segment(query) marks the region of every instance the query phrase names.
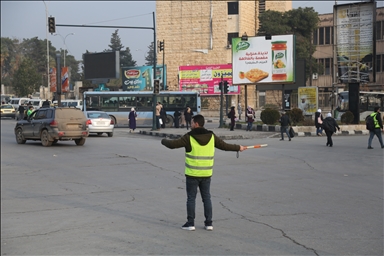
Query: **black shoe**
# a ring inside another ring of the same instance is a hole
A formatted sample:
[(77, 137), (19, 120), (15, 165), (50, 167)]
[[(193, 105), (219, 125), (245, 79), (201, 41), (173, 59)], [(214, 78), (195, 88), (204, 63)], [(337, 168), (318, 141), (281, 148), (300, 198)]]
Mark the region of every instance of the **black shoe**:
[(384, 149), (384, 146), (380, 147), (383, 149)]
[(289, 141), (291, 141), (291, 138), (289, 138)]
[(334, 145), (329, 145), (331, 147)]
[(195, 230), (195, 226), (190, 224), (187, 222), (182, 226), (183, 231), (184, 230), (193, 231)]
[(373, 149), (373, 147), (369, 146), (368, 145), (368, 149)]

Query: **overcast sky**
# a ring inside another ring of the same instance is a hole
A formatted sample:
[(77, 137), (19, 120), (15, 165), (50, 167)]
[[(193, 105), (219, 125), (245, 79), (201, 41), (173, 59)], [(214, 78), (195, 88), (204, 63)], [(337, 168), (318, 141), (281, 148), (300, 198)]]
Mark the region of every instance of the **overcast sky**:
[[(143, 27), (153, 27), (153, 17), (152, 13), (155, 12), (155, 1), (36, 1), (5, 1), (1, 0), (1, 37), (17, 38), (20, 39), (37, 37), (43, 40), (46, 38), (46, 9), (48, 12), (48, 16), (54, 16), (57, 24), (116, 26)], [(48, 34), (48, 38), (56, 49), (65, 48), (63, 38), (66, 37), (65, 42), (68, 52), (78, 60), (82, 60), (82, 55), (87, 50), (91, 52), (101, 52), (109, 47), (111, 36), (115, 29), (109, 28), (90, 28), (56, 27), (56, 31), (60, 35), (55, 36)], [(119, 29), (119, 36), (124, 47), (129, 47), (131, 51), (133, 58), (139, 66), (144, 64), (144, 57), (148, 51), (148, 47), (153, 40), (153, 29)], [(293, 8), (303, 7), (313, 7), (319, 14), (332, 13), (335, 1), (293, 1)], [(338, 0), (336, 4), (343, 4), (357, 1), (344, 1)], [(384, 6), (383, 1), (378, 1), (376, 6), (380, 7)]]

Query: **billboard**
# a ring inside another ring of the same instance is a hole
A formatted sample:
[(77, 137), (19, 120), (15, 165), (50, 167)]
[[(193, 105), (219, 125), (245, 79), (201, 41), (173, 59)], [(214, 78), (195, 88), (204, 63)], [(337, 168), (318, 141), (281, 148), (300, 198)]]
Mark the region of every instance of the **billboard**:
[(272, 36), (271, 40), (267, 40), (265, 36), (255, 37), (250, 37), (245, 41), (240, 38), (232, 38), (232, 55), (233, 77), (233, 84), (245, 84), (268, 83), (290, 83), (295, 82), (295, 72), (294, 60), (295, 48), (294, 35), (280, 35), (278, 36)]
[[(153, 66), (142, 66), (138, 67), (122, 67), (122, 83), (123, 91), (153, 91)], [(160, 79), (161, 90), (165, 90), (163, 83), (163, 73), (164, 73), (166, 82), (166, 65), (164, 72), (163, 72), (163, 67), (164, 66), (160, 65), (156, 67), (156, 79)]]
[(298, 90), (298, 108), (302, 110), (303, 111), (303, 115), (311, 115), (315, 114), (318, 108), (318, 87), (299, 87)]
[(238, 86), (233, 86), (232, 79), (232, 64), (219, 64), (217, 65), (206, 65), (184, 66), (179, 66), (179, 91), (193, 91), (198, 92), (202, 95), (217, 95), (221, 94), (219, 87), (219, 83), (221, 80), (222, 75), (224, 80), (225, 80), (230, 84), (228, 94), (239, 94), (240, 92)]
[(338, 66), (338, 77), (343, 83), (354, 82), (369, 82), (369, 73), (373, 71), (373, 77), (375, 81), (375, 56), (376, 56), (374, 44), (374, 28), (376, 12), (375, 3), (350, 3), (352, 4), (336, 5), (334, 7), (334, 18), (338, 27), (335, 31), (335, 35), (337, 39), (336, 48), (336, 59)]
[(90, 53), (83, 54), (84, 72), (84, 77), (86, 80), (99, 79), (120, 78), (119, 72), (120, 70), (120, 51), (112, 51), (114, 52)]

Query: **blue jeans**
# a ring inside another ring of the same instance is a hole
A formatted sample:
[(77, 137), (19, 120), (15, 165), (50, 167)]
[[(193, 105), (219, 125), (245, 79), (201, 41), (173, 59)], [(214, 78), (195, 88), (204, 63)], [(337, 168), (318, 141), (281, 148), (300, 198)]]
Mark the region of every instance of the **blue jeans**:
[(249, 131), (247, 130), (251, 131), (252, 129), (253, 122), (249, 122), (248, 121), (246, 130)]
[(289, 136), (288, 127), (290, 126), (281, 126), (281, 139), (284, 140), (284, 131), (286, 133), (289, 139), (290, 139), (290, 134)]
[(211, 179), (210, 177), (206, 178), (202, 178), (188, 177), (187, 175), (186, 180), (187, 204), (186, 202), (187, 210), (187, 220), (190, 225), (194, 226), (195, 212), (196, 197), (197, 193), (197, 188), (199, 188), (202, 199), (204, 206), (205, 226), (212, 226), (212, 207), (210, 191), (210, 185)]
[(375, 134), (377, 136), (381, 145), (381, 147), (384, 147), (384, 146), (382, 138), (381, 130), (379, 129), (375, 129), (372, 131), (370, 131), (370, 136), (368, 142), (368, 147), (371, 147), (373, 138)]
[(323, 127), (320, 127), (316, 129), (316, 135), (320, 133), (321, 135), (323, 130), (322, 128)]

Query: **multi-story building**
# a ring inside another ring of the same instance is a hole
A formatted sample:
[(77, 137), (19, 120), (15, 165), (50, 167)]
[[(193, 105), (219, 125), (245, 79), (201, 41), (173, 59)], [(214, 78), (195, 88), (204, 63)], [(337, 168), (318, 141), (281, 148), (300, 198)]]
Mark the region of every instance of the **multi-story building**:
[[(193, 1), (173, 0), (171, 1), (156, 1), (156, 15), (157, 39), (161, 41), (164, 40), (165, 59), (165, 63), (167, 67), (167, 83), (169, 90), (179, 90), (178, 81), (178, 66), (197, 65), (223, 64), (232, 63), (231, 48), (231, 39), (234, 37), (241, 37), (244, 32), (249, 36), (255, 36), (259, 26), (258, 15), (266, 10), (272, 10), (284, 12), (292, 9), (292, 1), (267, 1), (263, 0), (245, 1)], [(248, 86), (248, 100), (249, 104), (256, 108), (255, 86)], [(162, 54), (157, 59), (160, 65), (163, 63)], [(237, 97), (233, 97), (231, 101), (233, 105), (237, 103)], [(211, 101), (215, 102), (217, 97), (210, 97)], [(243, 94), (245, 88), (241, 88)]]

